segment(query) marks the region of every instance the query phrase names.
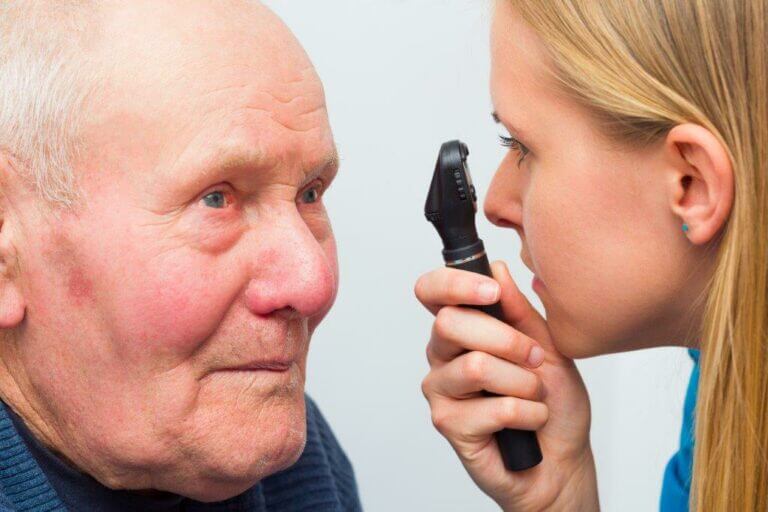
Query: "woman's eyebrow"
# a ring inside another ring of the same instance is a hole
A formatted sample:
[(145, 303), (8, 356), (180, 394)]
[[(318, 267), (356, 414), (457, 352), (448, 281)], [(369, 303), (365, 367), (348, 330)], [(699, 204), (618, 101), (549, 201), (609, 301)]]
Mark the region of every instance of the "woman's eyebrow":
[(510, 123), (506, 121), (501, 119), (497, 111), (493, 111), (491, 115), (493, 119), (496, 124), (501, 124), (506, 127), (511, 134), (516, 138), (520, 137), (524, 137), (523, 133)]

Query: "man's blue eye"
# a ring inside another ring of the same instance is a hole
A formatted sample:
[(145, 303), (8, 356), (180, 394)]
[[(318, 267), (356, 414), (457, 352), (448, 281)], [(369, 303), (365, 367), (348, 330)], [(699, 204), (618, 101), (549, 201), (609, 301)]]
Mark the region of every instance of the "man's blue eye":
[(319, 199), (320, 193), (317, 187), (313, 187), (306, 190), (302, 193), (302, 201), (309, 204), (314, 203)]
[(206, 195), (203, 199), (206, 205), (213, 208), (224, 208), (226, 205), (226, 199), (225, 194), (221, 191), (215, 191)]

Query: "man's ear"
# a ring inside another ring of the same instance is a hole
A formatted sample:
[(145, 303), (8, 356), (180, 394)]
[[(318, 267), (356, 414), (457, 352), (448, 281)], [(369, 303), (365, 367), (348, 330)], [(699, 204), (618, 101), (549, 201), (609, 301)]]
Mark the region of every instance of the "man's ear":
[[(7, 202), (4, 196), (4, 191), (0, 191), (0, 213), (0, 329), (12, 329), (18, 326), (24, 318), (26, 306), (19, 282), (19, 268), (13, 230), (7, 215)], [(4, 175), (0, 182), (0, 187), (8, 183), (8, 176), (10, 172), (15, 172), (12, 168), (10, 161), (2, 154), (0, 154), (0, 172)]]
[(672, 163), (672, 172), (670, 206), (674, 214), (679, 218), (681, 230), (684, 223), (688, 228), (686, 235), (692, 243), (701, 245), (713, 240), (726, 223), (732, 209), (734, 197), (734, 178), (732, 165), (727, 150), (715, 135), (707, 129), (699, 125), (687, 123), (676, 126), (670, 130), (665, 139), (665, 149)]

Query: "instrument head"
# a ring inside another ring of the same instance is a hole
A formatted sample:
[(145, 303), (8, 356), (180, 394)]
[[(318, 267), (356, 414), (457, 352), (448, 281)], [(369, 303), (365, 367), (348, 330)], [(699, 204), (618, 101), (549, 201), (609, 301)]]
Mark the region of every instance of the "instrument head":
[(477, 207), (477, 197), (467, 162), (469, 151), (467, 145), (457, 140), (444, 143), (441, 147), (425, 206), (425, 216), (435, 227), (443, 241), (444, 248), (450, 250), (473, 244), (478, 240), (475, 222)]

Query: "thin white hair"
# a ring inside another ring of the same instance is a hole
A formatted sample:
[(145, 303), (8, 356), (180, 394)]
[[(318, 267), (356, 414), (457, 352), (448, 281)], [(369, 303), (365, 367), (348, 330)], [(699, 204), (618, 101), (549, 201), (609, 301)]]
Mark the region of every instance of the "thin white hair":
[(79, 116), (94, 80), (87, 62), (85, 47), (96, 25), (93, 21), (98, 5), (96, 0), (0, 0), (0, 149), (10, 158), (20, 175), (48, 202), (71, 207), (79, 196), (73, 165), (79, 150)]

